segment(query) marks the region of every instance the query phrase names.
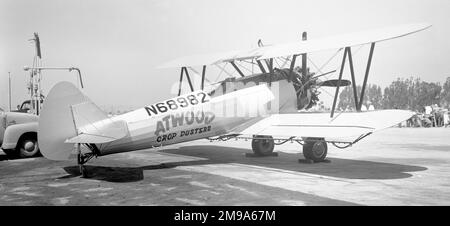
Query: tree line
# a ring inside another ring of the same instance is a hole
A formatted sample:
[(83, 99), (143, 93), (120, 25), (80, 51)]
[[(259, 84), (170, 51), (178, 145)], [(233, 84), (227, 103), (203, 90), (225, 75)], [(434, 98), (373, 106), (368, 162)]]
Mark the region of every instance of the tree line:
[[(419, 78), (411, 78), (406, 79), (398, 78), (382, 91), (380, 86), (372, 84), (368, 84), (365, 92), (363, 104), (367, 106), (372, 105), (377, 109), (403, 109), (421, 112), (425, 106), (428, 106), (436, 104), (445, 108), (450, 108), (450, 77), (447, 78), (444, 84), (423, 81)], [(339, 96), (339, 100), (338, 109), (343, 110), (348, 109), (355, 110), (355, 104), (352, 86), (346, 86)], [(361, 86), (357, 86), (358, 95), (360, 95), (361, 90)]]

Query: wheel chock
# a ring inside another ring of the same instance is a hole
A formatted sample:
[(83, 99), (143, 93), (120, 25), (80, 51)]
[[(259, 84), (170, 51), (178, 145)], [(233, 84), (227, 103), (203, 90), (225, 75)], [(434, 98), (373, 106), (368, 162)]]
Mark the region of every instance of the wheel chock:
[(304, 164), (308, 164), (323, 163), (331, 163), (331, 161), (327, 159), (323, 160), (324, 161), (317, 162), (313, 160), (309, 159), (298, 159), (298, 162)]
[(278, 152), (272, 152), (272, 153), (265, 155), (261, 155), (253, 153), (245, 153), (245, 157), (278, 157)]

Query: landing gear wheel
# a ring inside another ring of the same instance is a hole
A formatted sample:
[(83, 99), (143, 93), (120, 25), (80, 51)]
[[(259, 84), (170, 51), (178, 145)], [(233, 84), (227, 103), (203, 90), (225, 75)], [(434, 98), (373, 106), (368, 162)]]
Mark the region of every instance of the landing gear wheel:
[(37, 138), (34, 136), (27, 136), (25, 137), (19, 141), (17, 148), (18, 149), (17, 152), (18, 153), (20, 157), (24, 158), (29, 157), (33, 157), (38, 156), (40, 155), (38, 143)]
[(305, 158), (306, 159), (311, 160), (315, 162), (321, 162), (325, 160), (327, 153), (327, 143), (322, 138), (314, 141), (306, 141), (304, 145), (303, 146), (303, 154)]
[(261, 156), (267, 156), (272, 154), (275, 146), (274, 141), (272, 136), (255, 136), (253, 137), (258, 139), (252, 139), (252, 149), (254, 153), (255, 154)]

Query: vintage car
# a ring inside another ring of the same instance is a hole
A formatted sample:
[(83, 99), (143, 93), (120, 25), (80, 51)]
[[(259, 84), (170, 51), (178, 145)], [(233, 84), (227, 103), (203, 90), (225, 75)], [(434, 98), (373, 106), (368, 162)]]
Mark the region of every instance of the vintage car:
[(33, 114), (25, 113), (20, 111), (20, 110), (15, 112), (10, 112), (0, 111), (0, 146), (3, 151), (10, 157), (32, 157), (40, 155), (37, 139), (38, 121), (39, 117)]

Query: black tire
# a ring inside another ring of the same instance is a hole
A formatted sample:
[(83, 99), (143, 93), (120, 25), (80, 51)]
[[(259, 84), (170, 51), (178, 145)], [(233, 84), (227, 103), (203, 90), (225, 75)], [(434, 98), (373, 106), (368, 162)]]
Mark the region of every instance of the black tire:
[(92, 176), (89, 172), (86, 166), (87, 165), (82, 164), (84, 165), (79, 165), (79, 170), (81, 178), (91, 178)]
[(267, 156), (273, 153), (274, 147), (275, 146), (274, 141), (272, 136), (255, 136), (253, 137), (258, 139), (252, 139), (252, 148), (253, 152), (257, 155), (263, 156)]
[(37, 136), (33, 134), (29, 134), (31, 135), (26, 135), (20, 139), (16, 148), (16, 151), (21, 158), (25, 158), (34, 157), (40, 156), (40, 152), (38, 143), (37, 138)]
[(2, 151), (6, 154), (8, 158), (15, 158), (19, 157), (18, 151), (14, 149), (2, 149)]
[(304, 145), (303, 146), (303, 154), (305, 158), (306, 159), (311, 160), (315, 162), (320, 162), (324, 161), (327, 155), (327, 143), (323, 140), (325, 139), (318, 139), (314, 141), (306, 141)]

